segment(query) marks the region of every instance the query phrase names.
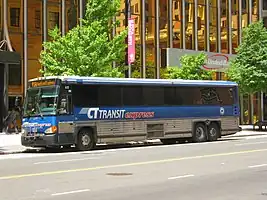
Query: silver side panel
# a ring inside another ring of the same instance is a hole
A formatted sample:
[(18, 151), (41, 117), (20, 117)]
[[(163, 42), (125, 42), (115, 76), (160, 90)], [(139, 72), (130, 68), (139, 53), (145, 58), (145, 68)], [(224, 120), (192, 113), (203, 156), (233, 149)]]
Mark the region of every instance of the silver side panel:
[(222, 118), (221, 121), (222, 136), (225, 135), (233, 134), (237, 132), (239, 128), (239, 118), (237, 117), (224, 117), (226, 118)]
[(222, 135), (225, 135), (237, 132), (239, 124), (239, 119), (236, 117), (225, 117), (223, 118), (218, 118), (202, 119), (198, 118), (180, 119), (164, 119), (160, 120), (138, 121), (140, 120), (132, 121), (103, 121), (77, 122), (75, 126), (78, 127), (95, 127), (97, 131), (97, 137), (99, 143), (113, 143), (133, 141), (140, 141), (148, 139), (173, 138), (177, 138), (192, 137), (192, 128), (194, 122), (210, 120), (211, 121), (221, 121)]
[(59, 135), (61, 133), (74, 133), (74, 125), (73, 121), (69, 121), (71, 122), (59, 122), (58, 127), (58, 131)]
[(184, 120), (180, 119), (182, 120), (173, 120), (165, 121), (165, 132), (186, 132), (191, 131), (192, 127), (192, 119), (182, 119)]

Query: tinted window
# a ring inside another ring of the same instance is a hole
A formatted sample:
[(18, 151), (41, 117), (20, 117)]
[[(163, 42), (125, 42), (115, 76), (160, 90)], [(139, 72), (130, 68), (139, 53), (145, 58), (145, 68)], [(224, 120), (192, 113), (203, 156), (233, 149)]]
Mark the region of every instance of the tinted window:
[(201, 90), (201, 94), (202, 104), (217, 105), (230, 105), (234, 103), (234, 92), (233, 88), (227, 87), (229, 88), (223, 87), (219, 87), (221, 88), (202, 88)]
[(140, 86), (123, 86), (123, 105), (126, 106), (135, 106), (142, 105), (143, 103), (142, 87)]
[(164, 87), (150, 86), (144, 86), (143, 89), (143, 104), (146, 105), (151, 106), (164, 105)]
[(183, 103), (183, 98), (184, 92), (180, 90), (176, 87), (165, 87), (164, 90), (164, 104), (167, 105), (182, 105)]
[(212, 88), (208, 87), (170, 87), (152, 86), (148, 86), (108, 85), (73, 85), (73, 101), (74, 105), (82, 107), (97, 106), (111, 106), (115, 107), (126, 106), (162, 106), (167, 105), (172, 106), (185, 105), (183, 106), (196, 105), (232, 105), (234, 102), (234, 92), (233, 88), (227, 87)]
[(96, 85), (73, 85), (72, 89), (73, 99), (73, 104), (76, 106), (80, 107), (97, 106), (98, 104), (98, 86)]
[(100, 85), (98, 88), (98, 102), (97, 102), (99, 106), (117, 106), (117, 107), (122, 105), (122, 88), (121, 86), (111, 85)]

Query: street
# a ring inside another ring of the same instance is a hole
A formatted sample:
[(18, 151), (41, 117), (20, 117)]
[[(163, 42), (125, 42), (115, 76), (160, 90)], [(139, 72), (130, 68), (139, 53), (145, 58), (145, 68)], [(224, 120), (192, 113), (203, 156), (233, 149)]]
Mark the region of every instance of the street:
[(106, 149), (85, 152), (39, 153), (24, 153), (0, 156), (0, 199), (7, 200), (29, 200), (33, 199), (52, 200), (86, 200), (90, 199), (103, 200), (125, 200), (144, 199), (148, 200), (177, 199), (207, 199), (226, 200), (230, 199), (255, 200), (267, 198), (267, 135), (263, 137), (255, 137), (250, 139), (242, 137), (226, 138), (220, 141), (207, 143), (194, 143), (171, 145), (154, 145), (128, 148)]

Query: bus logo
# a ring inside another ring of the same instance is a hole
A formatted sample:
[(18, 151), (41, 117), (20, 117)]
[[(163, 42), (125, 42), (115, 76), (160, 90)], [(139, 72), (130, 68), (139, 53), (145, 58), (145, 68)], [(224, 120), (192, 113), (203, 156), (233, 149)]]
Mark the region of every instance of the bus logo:
[[(122, 109), (101, 109), (97, 107), (98, 108), (89, 108), (87, 112), (87, 117), (90, 119), (139, 119), (148, 118), (152, 118), (156, 115), (155, 114), (154, 112), (126, 112), (126, 110)], [(80, 114), (85, 112), (83, 111), (84, 112), (80, 112)]]
[(220, 110), (220, 114), (223, 115), (224, 115), (225, 111), (223, 107), (221, 107)]

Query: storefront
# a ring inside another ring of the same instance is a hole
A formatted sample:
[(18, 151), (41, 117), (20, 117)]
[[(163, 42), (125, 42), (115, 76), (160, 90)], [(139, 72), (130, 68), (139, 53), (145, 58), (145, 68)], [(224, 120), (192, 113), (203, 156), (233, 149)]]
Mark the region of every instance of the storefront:
[(2, 132), (3, 127), (3, 123), (4, 119), (8, 113), (9, 104), (8, 99), (8, 77), (9, 65), (14, 64), (19, 64), (21, 59), (19, 54), (14, 52), (0, 51), (0, 97), (1, 95), (0, 102), (0, 132)]

